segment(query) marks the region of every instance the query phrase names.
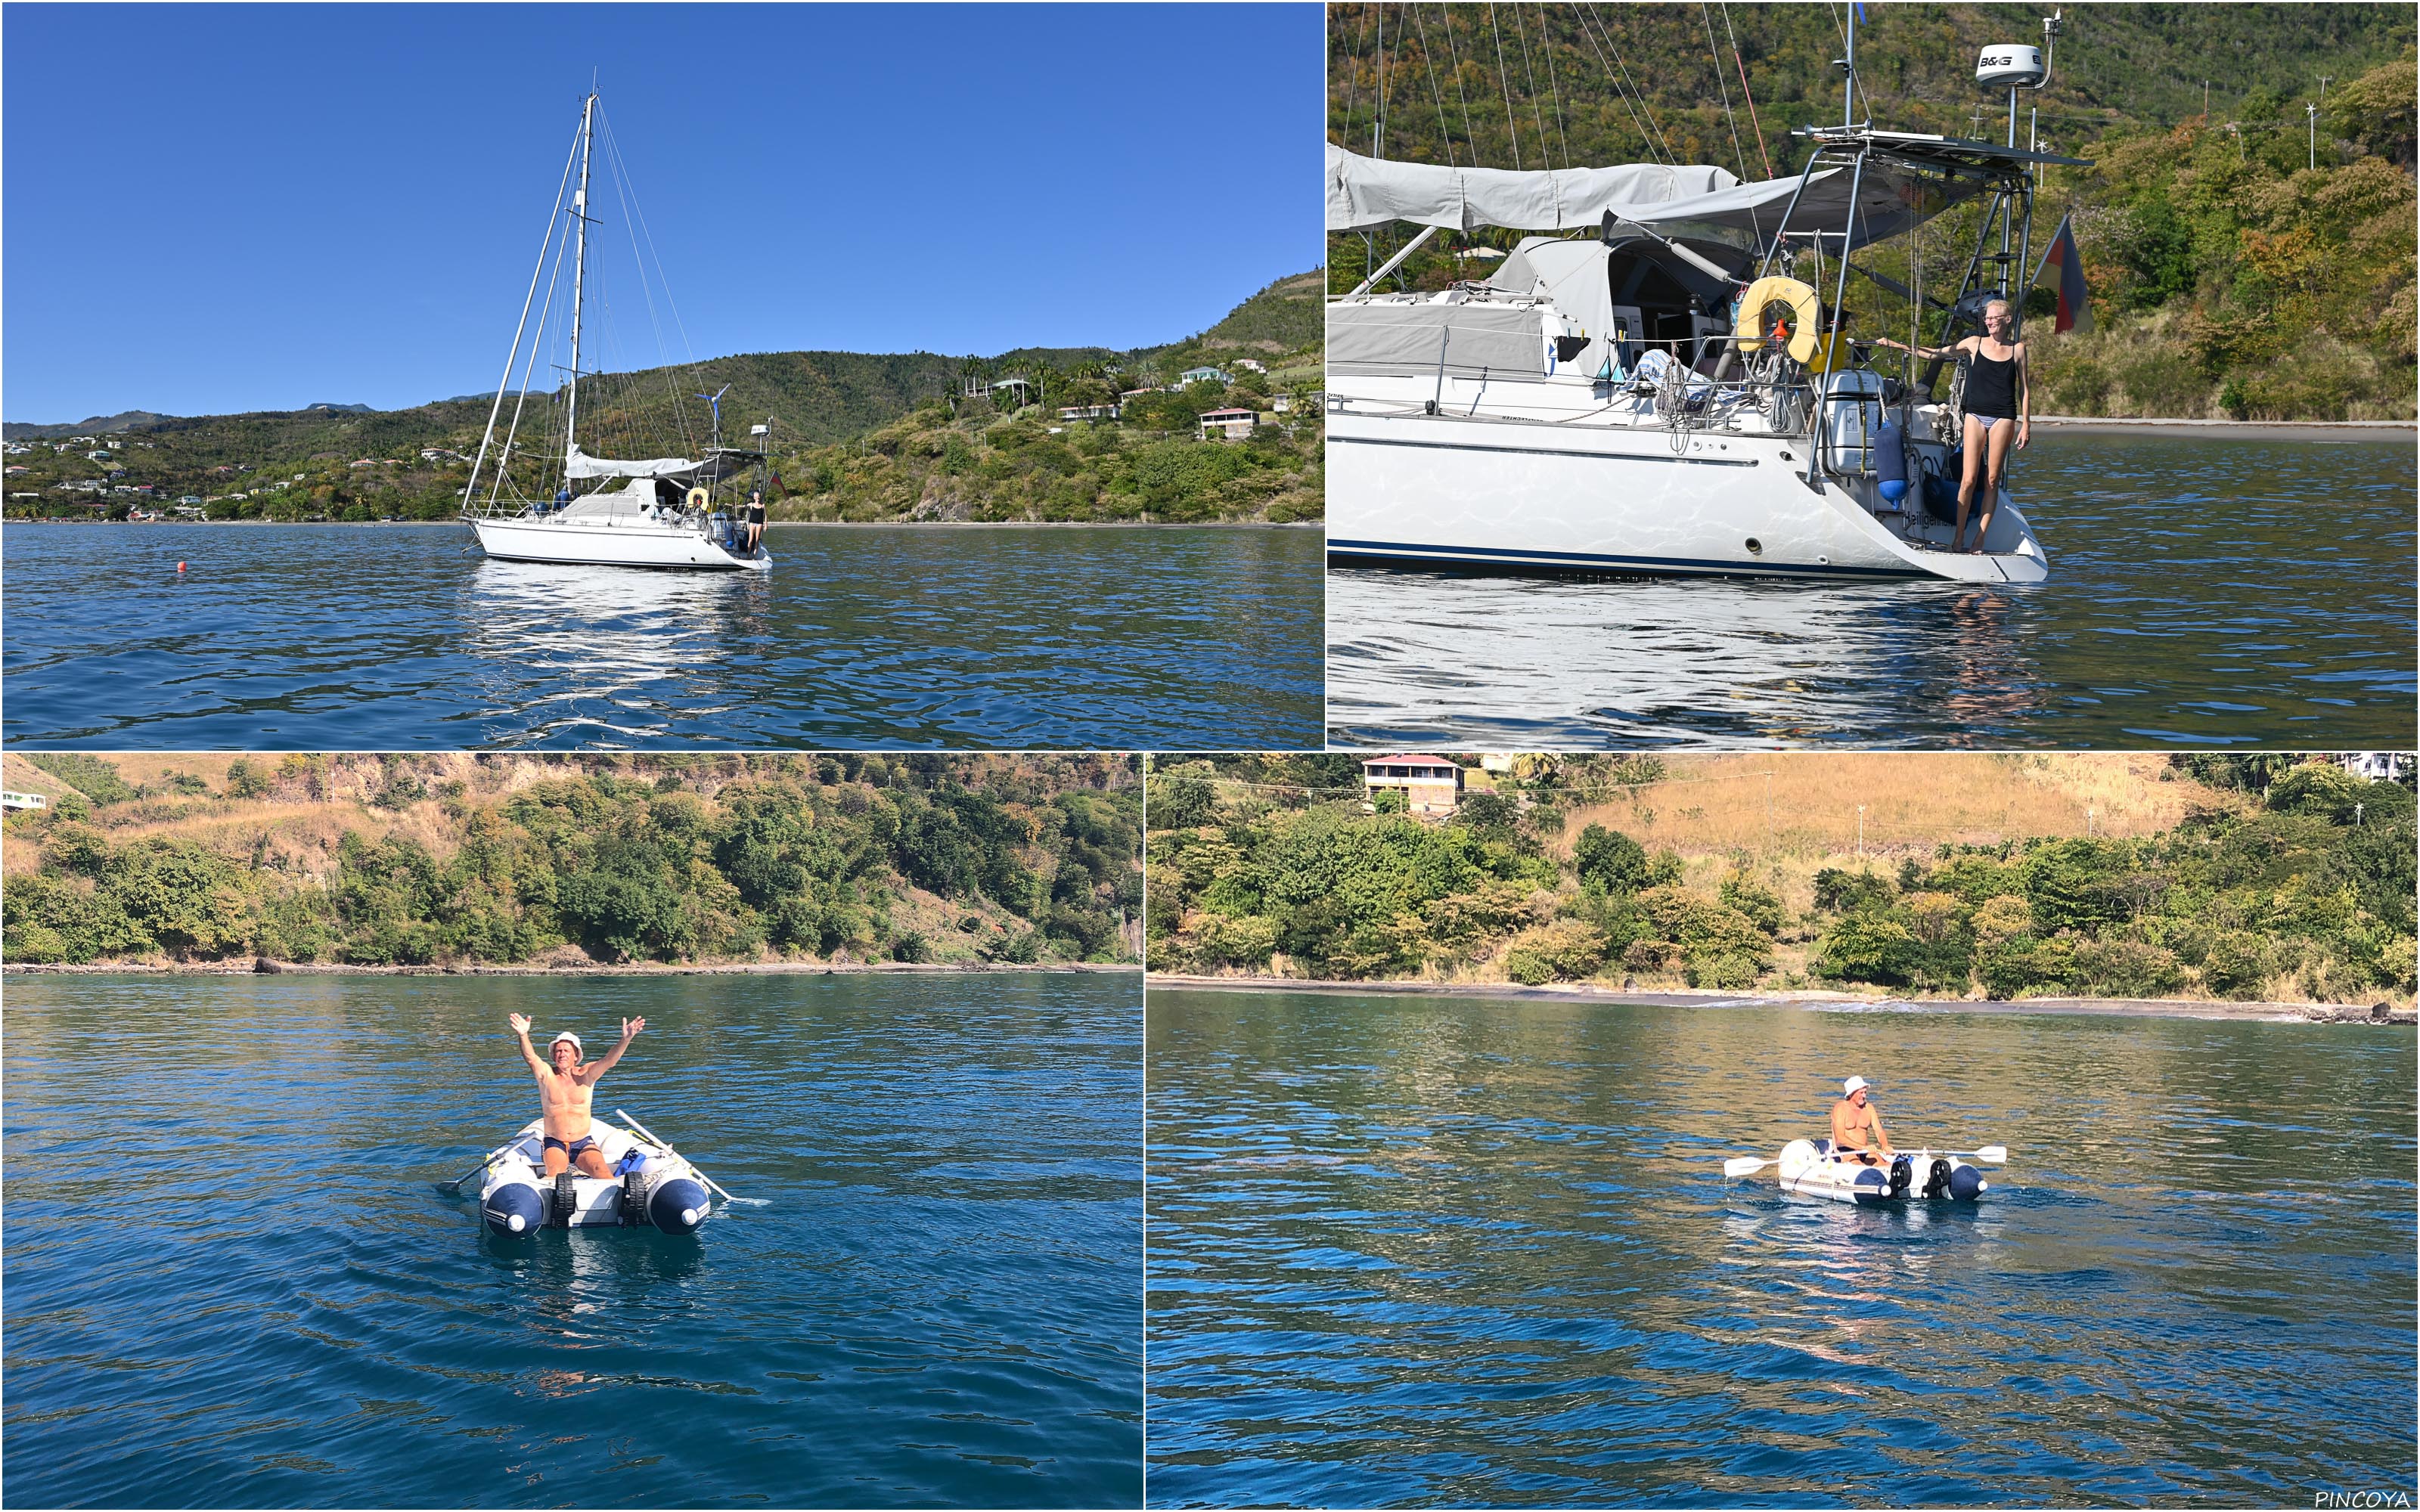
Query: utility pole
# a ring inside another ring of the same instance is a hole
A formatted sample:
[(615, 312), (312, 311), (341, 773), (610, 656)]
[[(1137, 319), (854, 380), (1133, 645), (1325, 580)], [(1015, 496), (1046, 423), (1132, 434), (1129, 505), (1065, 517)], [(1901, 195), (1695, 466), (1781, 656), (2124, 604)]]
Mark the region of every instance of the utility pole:
[(1856, 854), (1861, 860), (1864, 856), (1863, 841), (1863, 817), (1867, 808), (1863, 803), (1856, 806), (1857, 817)]
[(2209, 96), (2210, 83), (2206, 78), (2204, 89), (2204, 98), (2202, 113), (2203, 121), (2206, 129), (2209, 113)]
[(2316, 166), (2316, 118), (2319, 106), (2314, 102), (2306, 102), (2306, 113), (2308, 127), (2308, 167), (2315, 172)]

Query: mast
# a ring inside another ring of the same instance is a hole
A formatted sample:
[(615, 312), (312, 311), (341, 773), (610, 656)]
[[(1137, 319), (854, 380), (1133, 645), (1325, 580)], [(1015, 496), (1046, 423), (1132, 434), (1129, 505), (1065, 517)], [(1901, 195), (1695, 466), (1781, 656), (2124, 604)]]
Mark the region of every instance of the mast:
[(597, 96), (593, 90), (584, 100), (582, 121), (580, 186), (575, 193), (572, 212), (578, 224), (574, 295), (571, 329), (570, 391), (566, 424), (566, 468), (571, 452), (576, 448), (576, 427), (578, 383), (581, 373), (580, 344), (581, 340), (586, 217), (585, 201), (589, 182), (593, 116)]

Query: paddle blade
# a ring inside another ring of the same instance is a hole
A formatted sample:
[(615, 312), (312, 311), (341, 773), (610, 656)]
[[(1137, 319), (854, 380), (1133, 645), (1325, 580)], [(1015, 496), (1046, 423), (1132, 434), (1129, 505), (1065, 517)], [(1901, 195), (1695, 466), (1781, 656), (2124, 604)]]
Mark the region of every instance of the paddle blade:
[(1725, 1161), (1723, 1171), (1726, 1178), (1735, 1179), (1752, 1174), (1772, 1162), (1753, 1157), (1741, 1157)]
[(2009, 1156), (2005, 1146), (1984, 1146), (1974, 1152), (1972, 1158), (1982, 1162), (1997, 1164), (2005, 1163)]

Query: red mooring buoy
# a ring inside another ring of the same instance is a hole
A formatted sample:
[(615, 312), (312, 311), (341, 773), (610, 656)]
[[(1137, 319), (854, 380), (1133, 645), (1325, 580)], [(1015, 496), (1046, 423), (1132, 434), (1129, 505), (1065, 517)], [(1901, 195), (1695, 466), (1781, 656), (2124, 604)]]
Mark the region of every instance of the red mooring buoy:
[(187, 570), (187, 563), (181, 561), (178, 563), (177, 570), (180, 575)]

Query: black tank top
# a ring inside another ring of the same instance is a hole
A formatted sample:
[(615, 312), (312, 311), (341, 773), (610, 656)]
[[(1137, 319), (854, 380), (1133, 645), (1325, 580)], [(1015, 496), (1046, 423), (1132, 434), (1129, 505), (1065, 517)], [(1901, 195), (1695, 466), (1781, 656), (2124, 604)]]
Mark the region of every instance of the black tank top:
[(1964, 393), (1965, 412), (2001, 419), (2015, 419), (2015, 359), (1996, 360), (1984, 355), (1978, 348), (1973, 358)]

